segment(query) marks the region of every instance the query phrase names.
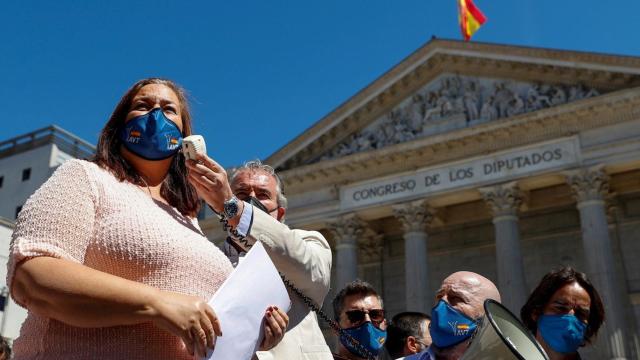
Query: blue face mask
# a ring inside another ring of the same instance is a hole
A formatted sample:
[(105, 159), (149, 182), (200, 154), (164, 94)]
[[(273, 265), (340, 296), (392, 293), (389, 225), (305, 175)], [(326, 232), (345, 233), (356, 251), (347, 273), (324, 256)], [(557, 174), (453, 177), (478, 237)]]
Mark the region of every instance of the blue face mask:
[(156, 108), (148, 113), (132, 119), (122, 126), (119, 131), (119, 138), (127, 149), (138, 156), (148, 160), (160, 160), (168, 158), (176, 154), (180, 148), (182, 139), (182, 135), (180, 130), (177, 125), (166, 117), (160, 108)]
[(584, 336), (586, 331), (587, 325), (573, 315), (541, 315), (537, 322), (537, 326), (544, 341), (555, 351), (561, 353), (574, 353), (584, 342)]
[(432, 310), (431, 314), (432, 318), (429, 328), (433, 343), (439, 348), (446, 348), (457, 344), (471, 337), (477, 328), (477, 322), (452, 307), (445, 300), (440, 300), (436, 306)]
[[(343, 330), (345, 332), (357, 340), (361, 345), (375, 356), (377, 356), (385, 343), (387, 334), (386, 332), (376, 327), (370, 322), (366, 322), (359, 326)], [(351, 345), (345, 336), (341, 335), (340, 340), (343, 346), (356, 356), (367, 358), (365, 354), (361, 354), (355, 346)]]

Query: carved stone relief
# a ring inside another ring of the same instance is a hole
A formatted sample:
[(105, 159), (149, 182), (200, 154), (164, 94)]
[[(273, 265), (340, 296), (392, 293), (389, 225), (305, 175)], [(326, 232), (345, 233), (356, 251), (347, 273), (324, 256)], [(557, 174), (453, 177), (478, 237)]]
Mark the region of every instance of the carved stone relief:
[(420, 200), (411, 202), (399, 204), (393, 206), (393, 212), (396, 217), (401, 223), (405, 232), (405, 233), (418, 232), (425, 232), (427, 227), (431, 224), (434, 218), (435, 210), (429, 206), (424, 200)]
[(604, 171), (603, 166), (599, 165), (593, 167), (569, 172), (565, 173), (567, 181), (571, 187), (573, 196), (578, 203), (589, 201), (606, 201), (609, 194), (609, 175)]
[(353, 247), (357, 246), (358, 240), (365, 232), (368, 228), (367, 223), (362, 220), (354, 214), (349, 214), (338, 218), (333, 221), (328, 223), (327, 229), (331, 232), (336, 242), (336, 247)]
[(379, 261), (382, 254), (384, 235), (375, 232), (370, 228), (368, 223), (354, 214), (348, 214), (338, 218), (327, 224), (327, 229), (332, 233), (338, 252), (342, 248), (356, 248), (358, 252), (358, 258), (360, 262), (366, 263)]
[(563, 104), (574, 101), (599, 95), (598, 90), (580, 84), (571, 86), (544, 84), (537, 84), (444, 74), (421, 89), (387, 113), (376, 120), (361, 131), (353, 135), (314, 161), (333, 159), (360, 152), (376, 149), (426, 136), (445, 132), (517, 115)]
[(492, 213), (494, 217), (512, 215), (516, 215), (516, 214), (522, 203), (524, 197), (522, 193), (515, 182), (486, 188), (480, 188), (479, 190)]

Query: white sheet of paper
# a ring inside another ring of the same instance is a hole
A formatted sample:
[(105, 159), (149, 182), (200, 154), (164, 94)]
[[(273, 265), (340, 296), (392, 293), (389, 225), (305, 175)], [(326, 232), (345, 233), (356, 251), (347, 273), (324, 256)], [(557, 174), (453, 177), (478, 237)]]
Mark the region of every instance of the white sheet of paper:
[(204, 359), (224, 360), (228, 359), (249, 360), (258, 348), (263, 332), (263, 319), (267, 308), (274, 305), (286, 311), (290, 310), (291, 302), (284, 284), (276, 268), (261, 243), (257, 241), (251, 249), (211, 299), (208, 303), (214, 310), (220, 321), (223, 336), (217, 338), (215, 349)]

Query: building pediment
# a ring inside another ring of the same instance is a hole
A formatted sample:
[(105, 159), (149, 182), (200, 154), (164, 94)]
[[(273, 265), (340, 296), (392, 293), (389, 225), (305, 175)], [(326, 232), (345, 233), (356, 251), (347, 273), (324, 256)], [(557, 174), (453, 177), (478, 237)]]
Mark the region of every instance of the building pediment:
[(419, 139), (553, 107), (563, 106), (569, 103), (640, 85), (640, 59), (636, 58), (586, 53), (440, 40), (433, 40), (424, 46), (267, 159), (269, 163), (283, 170), (396, 146)]
[(351, 134), (348, 138), (318, 157), (309, 159), (309, 163), (337, 158), (364, 151), (369, 151), (410, 141), (423, 137), (435, 135), (521, 114), (561, 105), (571, 102), (600, 95), (600, 90), (593, 88), (589, 88), (582, 84), (568, 85), (547, 84), (443, 74), (433, 81), (421, 88), (412, 95), (361, 130)]
[[(308, 210), (313, 213), (339, 211), (344, 208), (344, 199), (359, 197), (347, 191), (378, 181), (385, 184), (387, 179), (404, 178), (404, 174), (428, 174), (422, 177), (424, 181), (433, 174), (442, 173), (440, 182), (434, 178), (432, 190), (439, 186), (442, 198), (437, 200), (440, 205), (461, 199), (472, 200), (480, 195), (476, 192), (455, 191), (448, 193), (452, 188), (445, 188), (444, 176), (457, 185), (463, 184), (467, 173), (450, 172), (451, 169), (472, 168), (474, 174), (487, 173), (496, 175), (493, 168), (487, 170), (488, 165), (500, 162), (531, 169), (528, 164), (540, 163), (540, 157), (550, 168), (582, 165), (581, 144), (583, 136), (594, 137), (593, 131), (604, 128), (623, 126), (637, 120), (640, 115), (640, 86), (630, 89), (617, 91), (561, 105), (488, 122), (458, 130), (421, 138), (371, 151), (364, 151), (330, 160), (321, 161), (293, 168), (279, 173), (296, 209), (296, 221), (306, 217), (304, 207), (314, 204)], [(551, 149), (546, 148), (547, 144), (565, 143), (565, 141), (573, 142), (573, 149), (560, 152), (577, 156), (562, 156), (569, 163), (557, 164), (548, 159), (562, 146)], [(534, 177), (532, 181), (538, 186), (548, 186), (563, 182), (562, 178), (551, 175), (541, 180)], [(506, 169), (507, 173), (500, 173), (500, 179), (512, 180), (516, 177), (532, 175)], [(323, 198), (322, 202), (313, 202), (315, 198)], [(626, 171), (625, 167), (615, 171)], [(391, 193), (397, 193), (395, 187)]]

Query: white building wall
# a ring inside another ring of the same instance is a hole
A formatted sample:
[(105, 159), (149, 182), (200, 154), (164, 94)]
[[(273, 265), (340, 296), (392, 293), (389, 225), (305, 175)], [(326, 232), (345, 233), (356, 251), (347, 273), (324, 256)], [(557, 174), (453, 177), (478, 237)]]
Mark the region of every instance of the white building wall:
[[(8, 295), (6, 284), (7, 267), (9, 248), (15, 220), (17, 207), (22, 206), (27, 200), (51, 175), (60, 164), (74, 157), (60, 150), (57, 145), (50, 143), (25, 151), (14, 154), (0, 159), (0, 177), (4, 177), (0, 189), (0, 291), (7, 299), (4, 311), (0, 313), (0, 335), (11, 340), (17, 339), (22, 324), (27, 316), (27, 310), (16, 304)], [(28, 180), (22, 181), (23, 169), (32, 169)]]
[[(37, 148), (0, 159), (0, 177), (3, 177), (2, 187), (0, 187), (0, 216), (9, 219), (14, 220), (16, 216), (16, 208), (23, 205), (30, 195), (34, 193), (49, 177), (60, 164), (71, 157), (65, 153), (58, 150), (56, 144), (48, 144)], [(24, 182), (22, 179), (23, 169), (31, 169), (30, 178)]]
[(4, 310), (0, 314), (0, 335), (11, 340), (15, 339), (19, 334), (20, 328), (27, 316), (27, 310), (21, 307), (11, 300), (8, 294), (8, 290), (6, 285), (7, 265), (9, 251), (9, 247), (13, 230), (13, 224), (8, 220), (0, 218), (0, 287), (2, 295), (7, 297)]

